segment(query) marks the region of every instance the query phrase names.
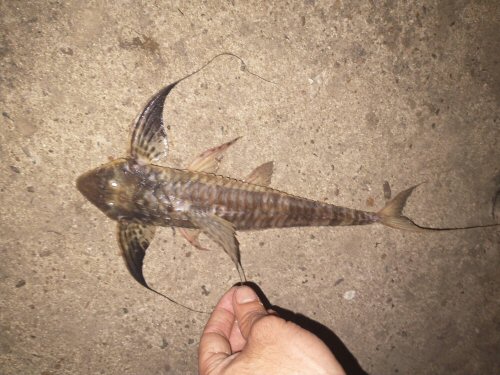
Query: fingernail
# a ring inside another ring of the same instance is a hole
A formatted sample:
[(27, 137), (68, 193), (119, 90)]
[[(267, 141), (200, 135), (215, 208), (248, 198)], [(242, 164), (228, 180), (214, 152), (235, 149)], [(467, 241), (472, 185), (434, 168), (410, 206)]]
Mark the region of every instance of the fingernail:
[(251, 288), (245, 286), (238, 288), (236, 291), (236, 302), (239, 304), (243, 304), (256, 301), (258, 300), (258, 296), (256, 294)]

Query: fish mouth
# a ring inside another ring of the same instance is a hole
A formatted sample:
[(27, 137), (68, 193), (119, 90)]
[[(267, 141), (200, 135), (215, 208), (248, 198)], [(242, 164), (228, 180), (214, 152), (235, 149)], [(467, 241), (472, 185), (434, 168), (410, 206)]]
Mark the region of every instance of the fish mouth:
[(103, 196), (100, 188), (98, 179), (94, 171), (90, 171), (83, 174), (78, 177), (76, 181), (76, 186), (82, 195), (95, 205), (99, 206), (99, 202), (103, 199)]

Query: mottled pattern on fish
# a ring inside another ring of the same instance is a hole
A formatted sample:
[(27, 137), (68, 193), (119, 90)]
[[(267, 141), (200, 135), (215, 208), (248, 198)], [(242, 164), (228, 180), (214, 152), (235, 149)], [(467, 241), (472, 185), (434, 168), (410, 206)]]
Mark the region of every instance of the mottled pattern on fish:
[(372, 224), (380, 219), (376, 214), (323, 203), (295, 196), (270, 188), (249, 183), (239, 180), (209, 173), (197, 172), (153, 165), (140, 165), (131, 160), (124, 159), (113, 162), (113, 168), (107, 169), (109, 185), (100, 189), (108, 191), (109, 196), (102, 209), (112, 218), (118, 220), (136, 220), (145, 224), (191, 228), (195, 227), (190, 219), (191, 215), (202, 212), (213, 214), (232, 223), (236, 230), (248, 230), (303, 226), (324, 226)]
[(128, 268), (133, 277), (144, 286), (152, 290), (145, 281), (142, 271), (143, 262), (146, 251), (154, 237), (156, 226), (166, 226), (177, 227), (182, 235), (195, 247), (203, 249), (198, 240), (199, 233), (203, 232), (227, 253), (240, 271), (241, 267), (239, 246), (235, 230), (248, 230), (304, 226), (364, 225), (378, 222), (394, 228), (419, 231), (425, 229), (415, 225), (411, 220), (402, 215), (402, 210), (414, 187), (401, 192), (377, 213), (363, 211), (336, 206), (295, 196), (270, 188), (273, 165), (271, 161), (258, 167), (243, 181), (215, 174), (223, 153), (236, 139), (203, 152), (185, 169), (176, 169), (157, 165), (158, 161), (166, 156), (168, 149), (167, 136), (163, 123), (163, 110), (166, 97), (177, 84), (190, 76), (186, 77), (165, 87), (152, 97), (137, 118), (132, 129), (130, 145), (127, 157), (110, 162), (81, 175), (77, 181), (77, 186), (84, 196), (112, 219), (118, 222), (118, 241)]

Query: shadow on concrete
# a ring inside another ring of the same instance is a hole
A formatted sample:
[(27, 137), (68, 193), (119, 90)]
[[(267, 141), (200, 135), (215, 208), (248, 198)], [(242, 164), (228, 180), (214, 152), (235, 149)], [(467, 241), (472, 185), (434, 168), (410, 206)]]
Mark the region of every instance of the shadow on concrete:
[(260, 298), (266, 309), (272, 309), (278, 313), (285, 320), (290, 321), (311, 332), (321, 339), (328, 347), (335, 356), (348, 375), (368, 375), (368, 373), (363, 370), (356, 359), (337, 335), (332, 330), (320, 323), (303, 315), (281, 307), (271, 304), (259, 286), (252, 282), (242, 283), (252, 288)]

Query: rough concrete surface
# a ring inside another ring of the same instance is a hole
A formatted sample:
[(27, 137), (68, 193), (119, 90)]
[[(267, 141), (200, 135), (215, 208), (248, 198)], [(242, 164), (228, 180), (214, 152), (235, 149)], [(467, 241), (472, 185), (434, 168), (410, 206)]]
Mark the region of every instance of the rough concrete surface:
[[(302, 196), (366, 210), (376, 210), (384, 205), (383, 183), (388, 180), (393, 193), (427, 180), (412, 196), (405, 212), (420, 224), (440, 227), (492, 223), (492, 199), (500, 184), (500, 5), (493, 1), (297, 1), (277, 2), (47, 1), (4, 1), (0, 1), (0, 200), (0, 374), (188, 374), (197, 372), (197, 344), (207, 316), (186, 311), (142, 288), (129, 276), (117, 247), (114, 224), (79, 194), (74, 185), (78, 175), (126, 152), (129, 125), (152, 93), (197, 68), (219, 52), (230, 51), (244, 58), (246, 69), (235, 58), (221, 57), (202, 72), (176, 86), (164, 111), (171, 143), (167, 165), (181, 167), (206, 148), (243, 135), (226, 155), (220, 173), (241, 178), (258, 164), (274, 159), (273, 187)], [(332, 330), (367, 374), (500, 374), (500, 231), (496, 228), (416, 234), (375, 225), (367, 227), (293, 229), (238, 233), (247, 277), (259, 285), (272, 304), (304, 315)], [(145, 274), (153, 287), (196, 309), (209, 309), (239, 277), (229, 258), (212, 243), (209, 253), (193, 249), (167, 228), (160, 230), (145, 260)], [(363, 373), (345, 360), (352, 373)], [(251, 70), (273, 84), (248, 74)]]

